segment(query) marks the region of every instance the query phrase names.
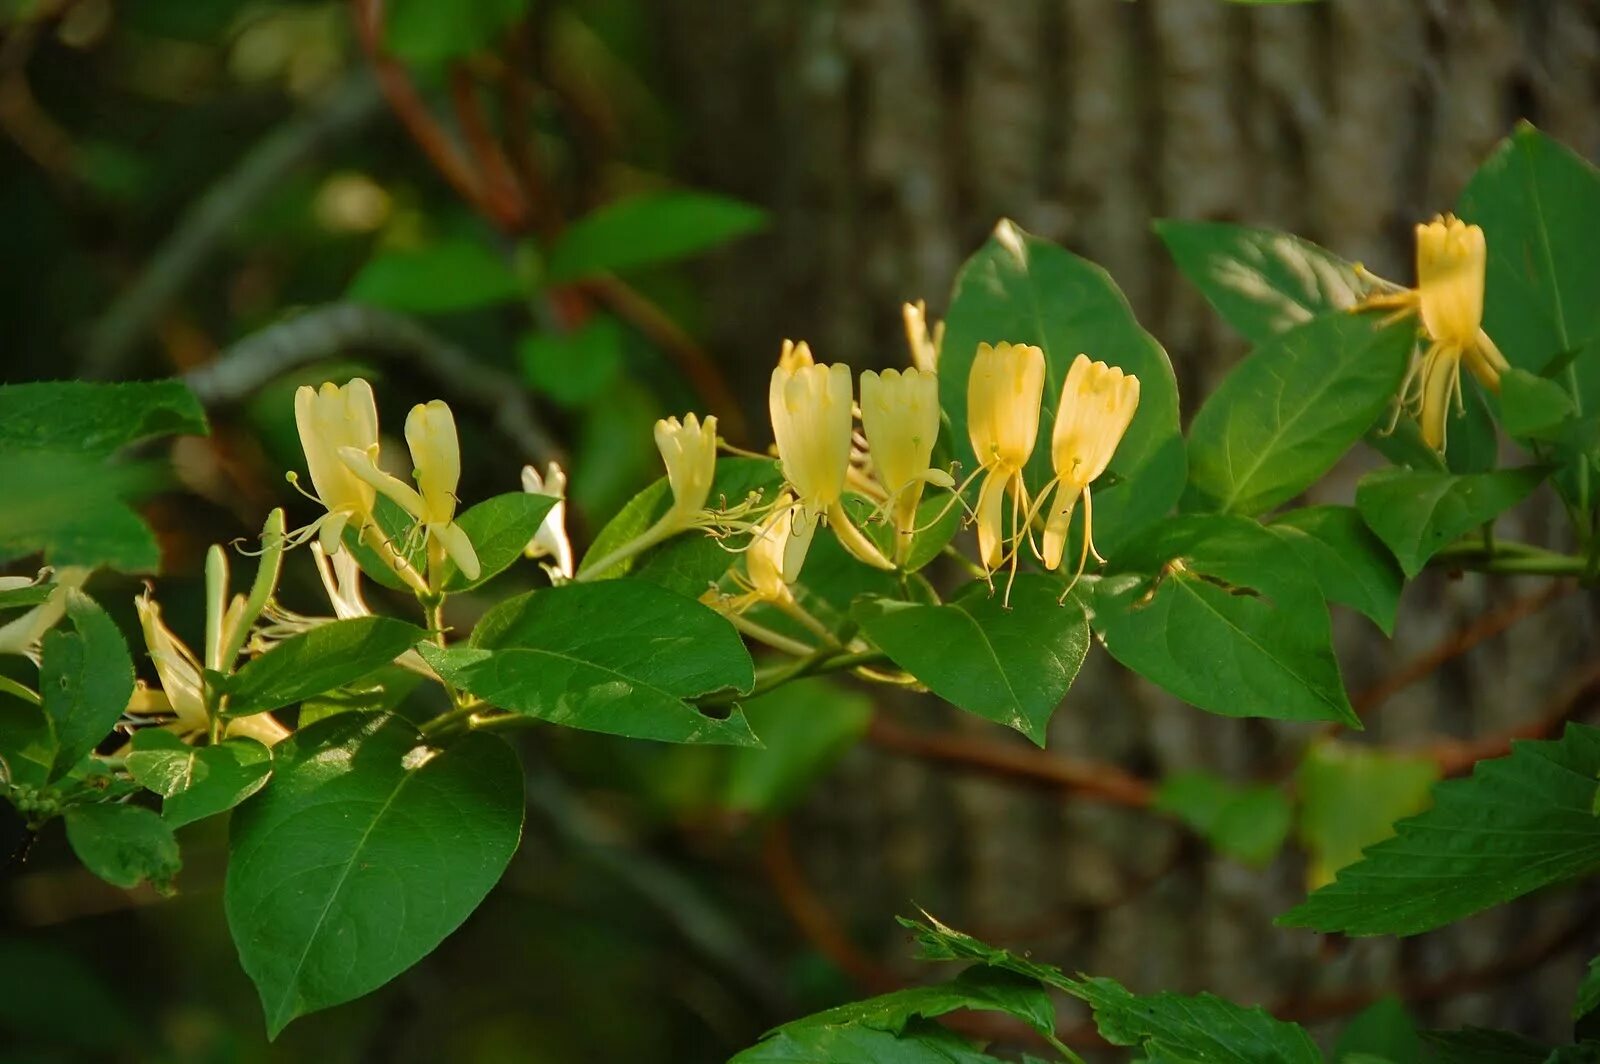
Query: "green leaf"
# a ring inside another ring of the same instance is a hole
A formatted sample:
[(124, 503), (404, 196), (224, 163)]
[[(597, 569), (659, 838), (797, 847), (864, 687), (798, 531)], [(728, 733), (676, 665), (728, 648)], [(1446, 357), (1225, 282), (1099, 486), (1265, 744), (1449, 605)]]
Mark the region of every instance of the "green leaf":
[(1103, 268), (1003, 221), (988, 242), (966, 262), (958, 276), (947, 319), (939, 373), (941, 405), (949, 421), (955, 454), (966, 470), (975, 468), (967, 427), (967, 388), (978, 343), (1028, 343), (1042, 347), (1048, 363), (1038, 441), (1028, 469), (1028, 482), (1037, 489), (1052, 477), (1048, 447), (1066, 371), (1079, 353), (1118, 366), (1140, 378), (1139, 408), (1103, 479), (1094, 486), (1095, 538), (1098, 549), (1112, 559), (1129, 538), (1169, 512), (1182, 493), (1185, 476), (1183, 445), (1178, 423), (1178, 393), (1172, 369), (1160, 344), (1139, 325), (1122, 293)]
[(1186, 509), (1254, 514), (1269, 510), (1298, 494), (1327, 471), (1369, 430), (1391, 402), (1403, 378), (1415, 339), (1415, 322), (1398, 322), (1381, 329), (1373, 316), (1341, 315), (1322, 316), (1264, 342), (1226, 376), (1195, 417), (1189, 435), (1189, 489), (1183, 501)]
[(23, 784), (37, 788), (45, 786), (50, 780), (56, 749), (49, 722), (41, 707), (7, 695), (0, 695), (0, 782)]
[(48, 600), (55, 589), (55, 584), (41, 583), (0, 591), (0, 610), (5, 610), (29, 608), (42, 604)]
[(511, 598), (487, 613), (474, 632), (471, 647), (446, 650), (424, 646), (419, 648), (425, 659), (450, 682), (500, 708), (566, 726), (658, 741), (759, 745), (736, 705), (725, 717), (712, 716), (686, 701), (717, 691), (748, 692), (754, 683), (753, 664), (736, 630), (709, 607), (652, 584), (630, 579), (564, 585)]
[(454, 313), (517, 300), (525, 294), (522, 282), (504, 260), (479, 241), (456, 238), (414, 250), (381, 252), (362, 267), (349, 286), (348, 299), (394, 310), (420, 314)]
[(857, 1025), (900, 1034), (914, 1018), (933, 1019), (960, 1009), (1000, 1012), (1015, 1017), (1040, 1033), (1054, 1034), (1055, 1009), (1047, 993), (1036, 979), (991, 966), (979, 965), (968, 969), (949, 982), (931, 986), (913, 987), (832, 1008), (784, 1025), (779, 1032), (795, 1032), (811, 1028)]
[(1277, 1020), (1260, 1007), (1246, 1008), (1205, 993), (1191, 997), (1165, 992), (1152, 995), (1135, 995), (1116, 982), (1105, 978), (1090, 978), (1072, 992), (1093, 1007), (1095, 1023), (1102, 1036), (1113, 1045), (1137, 1047), (1151, 1059), (1179, 1064), (1322, 1064), (1323, 1057), (1308, 1033), (1298, 1025)]
[(1114, 658), (1168, 691), (1203, 709), (1229, 716), (1257, 716), (1289, 720), (1329, 720), (1360, 726), (1346, 696), (1332, 648), (1327, 610), (1317, 586), (1291, 547), (1255, 522), (1240, 517), (1196, 515), (1169, 520), (1131, 545), (1096, 585), (1092, 623)]
[(978, 1052), (956, 1034), (932, 1023), (914, 1023), (902, 1035), (858, 1025), (803, 1027), (792, 1030), (781, 1028), (757, 1045), (731, 1058), (729, 1064), (993, 1064), (998, 1059)]
[(521, 770), (514, 752), (498, 737), (471, 733), (441, 751), (422, 744), (414, 727), (396, 718), (344, 714), (304, 728), (274, 749), (274, 781), (234, 811), (225, 893), (227, 920), (243, 966), (260, 992), (270, 1038), (299, 1015), (351, 1000), (381, 986), (429, 953), (475, 909), (501, 876), (520, 839), (524, 807)]
[(896, 663), (944, 699), (968, 711), (1021, 732), (1042, 748), (1050, 717), (1065, 696), (1087, 653), (1090, 632), (1082, 609), (1076, 599), (1058, 603), (1065, 584), (1055, 579), (1025, 573), (1017, 578), (1008, 605), (982, 581), (972, 583), (946, 605), (925, 605), (886, 599), (864, 599), (852, 611), (868, 637)]
[(301, 703), (298, 715), (298, 725), (302, 727), (319, 720), (344, 712), (374, 713), (396, 710), (423, 681), (422, 674), (397, 664), (392, 664), (383, 667), (364, 677)]
[[(589, 573), (593, 566), (646, 530), (671, 508), (672, 498), (669, 482), (663, 476), (630, 500), (597, 535), (577, 568), (586, 578), (605, 579), (627, 575), (671, 589), (689, 597), (697, 597), (723, 577), (739, 556), (729, 551), (742, 545), (746, 537), (733, 537), (723, 542), (698, 532), (685, 532), (631, 559), (608, 566), (604, 573)], [(724, 458), (718, 460), (709, 505), (717, 509), (739, 505), (753, 491), (770, 499), (782, 479), (774, 459)]]
[(391, 662), (426, 636), (422, 629), (391, 618), (374, 616), (332, 621), (293, 636), (242, 667), (228, 680), (225, 714), (232, 717), (246, 716), (290, 705), (358, 679)]
[(48, 563), (57, 566), (107, 567), (130, 572), (153, 572), (160, 564), (160, 551), (153, 535), (126, 501), (152, 491), (164, 481), (164, 474), (153, 465), (108, 463), (95, 456), (63, 451), (0, 451), (0, 497), (8, 501), (0, 511), (0, 561), (43, 551)]
[(615, 273), (671, 262), (696, 255), (766, 227), (769, 215), (761, 209), (727, 197), (706, 193), (674, 191), (642, 194), (602, 206), (569, 226), (556, 240), (547, 257), (547, 279), (552, 283), (565, 283), (608, 273)]
[[(1600, 170), (1525, 123), (1486, 159), (1460, 196), (1460, 216), (1484, 229), (1488, 253), (1483, 326), (1513, 365), (1536, 374), (1563, 360), (1591, 351), (1600, 335), (1600, 302), (1593, 297), (1600, 288), (1600, 267), (1589, 236), (1600, 229)], [(1583, 357), (1572, 363), (1588, 407), (1595, 405), (1600, 377), (1594, 358)]]
[(721, 798), (728, 809), (771, 816), (801, 802), (814, 782), (864, 735), (874, 711), (870, 699), (818, 676), (784, 685), (744, 703), (743, 708), (752, 730), (761, 740), (762, 749), (741, 748), (724, 751), (728, 764)]
[(1555, 435), (1559, 426), (1576, 415), (1577, 410), (1569, 392), (1556, 382), (1514, 367), (1502, 374), (1499, 400), (1500, 420), (1509, 435), (1518, 439), (1548, 439)]
[(1313, 744), (1307, 751), (1298, 773), (1298, 790), (1301, 798), (1299, 836), (1310, 857), (1308, 879), (1314, 888), (1333, 881), (1336, 872), (1360, 859), (1364, 849), (1393, 835), (1395, 822), (1428, 808), (1431, 789), (1440, 776), (1437, 764), (1432, 758), (1394, 753), (1366, 746), (1331, 741)]
[(623, 367), (626, 333), (616, 318), (596, 314), (574, 330), (564, 333), (529, 333), (519, 341), (517, 350), (525, 378), (533, 389), (567, 407), (580, 407), (597, 400), (613, 387)]
[(212, 746), (198, 747), (185, 744), (170, 732), (146, 727), (135, 735), (126, 759), (128, 770), (141, 785), (163, 796), (163, 820), (174, 829), (233, 808), (265, 785), (272, 769), (270, 752), (261, 743), (245, 738), (232, 738)]
[(1195, 285), (1223, 318), (1253, 344), (1261, 344), (1316, 317), (1352, 308), (1365, 294), (1367, 285), (1358, 277), (1352, 264), (1315, 244), (1286, 233), (1221, 223), (1164, 219), (1154, 225), (1184, 276)]
[(1407, 578), (1415, 577), (1432, 557), (1458, 537), (1483, 525), (1527, 497), (1543, 480), (1547, 472), (1541, 467), (1526, 467), (1479, 474), (1454, 474), (1394, 469), (1381, 470), (1363, 477), (1357, 488), (1356, 505), (1366, 523), (1394, 554)]
[(205, 415), (197, 400), (180, 380), (172, 379), (146, 382), (100, 383), (81, 381), (54, 381), (0, 385), (0, 450), (58, 450), (103, 458), (138, 440), (167, 435), (205, 435), (208, 430)]
[(452, 60), (489, 48), (501, 34), (528, 12), (532, 0), (457, 0), (443, 5), (434, 0), (390, 0), (386, 18), (384, 44), (393, 55), (409, 64), (427, 68), (437, 68)]
[(1600, 1009), (1600, 955), (1590, 961), (1586, 972), (1578, 988), (1572, 1014), (1574, 1020), (1579, 1020)]
[(1600, 870), (1600, 819), (1592, 813), (1600, 770), (1600, 730), (1571, 723), (1560, 741), (1515, 742), (1510, 756), (1480, 762), (1469, 779), (1444, 781), (1434, 789), (1432, 809), (1395, 825), (1396, 836), (1369, 848), (1362, 860), (1341, 870), (1336, 881), (1312, 894), (1305, 902), (1279, 918), (1278, 924), (1360, 935), (1408, 935), (1426, 931), (1548, 885)]
[(133, 662), (121, 633), (109, 616), (89, 596), (70, 588), (65, 590), (67, 615), (74, 630), (70, 632), (58, 628), (46, 633), (42, 642), (40, 692), (55, 751), (49, 778), (54, 781), (70, 770), (106, 737), (126, 709), (134, 688)]
[(148, 880), (159, 890), (167, 890), (181, 867), (179, 848), (170, 828), (155, 812), (136, 806), (112, 803), (72, 807), (65, 814), (66, 835), (73, 851), (88, 870), (107, 882), (126, 890)]
[(1264, 784), (1241, 787), (1208, 773), (1195, 771), (1176, 774), (1163, 781), (1156, 795), (1155, 808), (1175, 816), (1203, 835), (1218, 850), (1254, 867), (1264, 867), (1277, 855), (1290, 828), (1293, 812), (1289, 799), (1280, 788)]
[(1414, 1024), (1401, 1001), (1392, 995), (1380, 999), (1352, 1018), (1341, 1033), (1331, 1056), (1333, 1064), (1350, 1064), (1353, 1056), (1362, 1055), (1396, 1064), (1423, 1064), (1421, 1041)]
[(1404, 577), (1390, 552), (1366, 525), (1357, 511), (1351, 507), (1327, 505), (1293, 510), (1276, 517), (1266, 528), (1289, 545), (1316, 581), (1326, 600), (1350, 607), (1367, 616), (1387, 634), (1392, 634)]
[(479, 577), (470, 581), (450, 563), (442, 586), (448, 592), (460, 592), (478, 587), (499, 574), (520, 558), (550, 509), (558, 501), (552, 496), (523, 492), (494, 496), (468, 509), (458, 517), (457, 523), (468, 536), (475, 548), (480, 566)]

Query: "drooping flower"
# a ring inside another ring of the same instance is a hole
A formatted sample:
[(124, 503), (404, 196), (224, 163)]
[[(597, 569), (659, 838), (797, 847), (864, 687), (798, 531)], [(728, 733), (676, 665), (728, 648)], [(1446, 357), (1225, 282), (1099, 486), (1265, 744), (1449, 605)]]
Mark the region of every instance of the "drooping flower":
[(927, 319), (925, 301), (919, 300), (915, 303), (905, 303), (902, 308), (902, 315), (913, 367), (927, 374), (936, 373), (944, 334), (944, 322), (936, 322), (930, 330)]
[(542, 563), (554, 583), (572, 579), (574, 572), (574, 552), (565, 525), (567, 476), (561, 466), (552, 460), (543, 475), (532, 465), (525, 466), (520, 474), (525, 493), (551, 495), (557, 500), (546, 514), (537, 532), (524, 550), (525, 556), (531, 559), (550, 558), (550, 563)]
[(794, 497), (784, 492), (771, 512), (754, 530), (750, 544), (744, 551), (746, 575), (742, 577), (735, 571), (730, 575), (745, 593), (731, 602), (732, 609), (738, 613), (759, 602), (782, 606), (794, 602), (783, 566), (788, 545), (792, 535), (792, 519), (796, 510)]
[[(162, 620), (160, 608), (147, 591), (135, 603), (147, 650), (157, 672), (160, 690), (150, 689), (141, 682), (137, 685), (129, 711), (142, 714), (172, 715), (175, 719), (168, 727), (181, 737), (189, 738), (205, 734), (210, 723), (200, 662), (192, 650), (175, 635)], [(271, 747), (290, 733), (269, 712), (231, 719), (227, 724), (224, 735), (251, 737)]]
[(460, 475), (459, 443), (453, 416), (447, 404), (436, 400), (412, 407), (407, 419), (405, 433), (415, 472), (415, 488), (378, 468), (376, 443), (365, 450), (349, 447), (340, 448), (338, 454), (348, 469), (410, 513), (423, 526), (428, 542), (430, 581), (439, 581), (443, 561), (447, 556), (468, 579), (475, 579), (482, 570), (469, 536), (455, 523), (456, 493)]
[(807, 344), (786, 342), (769, 386), (769, 410), (783, 474), (797, 498), (783, 568), (791, 583), (799, 573), (819, 523), (825, 518), (843, 546), (864, 563), (886, 569), (894, 568), (870, 540), (857, 529), (844, 510), (842, 500), (850, 463), (853, 417), (850, 369), (842, 364), (815, 364)]
[(1106, 470), (1138, 407), (1139, 383), (1137, 377), (1080, 353), (1070, 367), (1063, 388), (1052, 435), (1052, 461), (1056, 476), (1055, 495), (1046, 520), (1042, 554), (1045, 566), (1052, 570), (1059, 567), (1073, 512), (1080, 496), (1084, 505), (1083, 544), (1075, 580), (1083, 571), (1091, 554), (1100, 559), (1093, 545), (1091, 484)]
[(954, 483), (947, 472), (930, 467), (932, 452), (938, 436), (940, 414), (937, 377), (931, 372), (914, 368), (903, 371), (863, 372), (860, 378), (860, 410), (872, 467), (887, 497), (886, 506), (897, 535), (897, 556), (902, 558), (909, 547), (924, 486), (929, 483), (948, 488)]
[(341, 387), (327, 381), (318, 388), (301, 386), (295, 396), (295, 420), (316, 498), (329, 512), (296, 536), (295, 543), (315, 532), (329, 555), (340, 552), (343, 529), (352, 522), (359, 528), (369, 521), (376, 489), (350, 469), (339, 455), (346, 448), (362, 452), (375, 451), (379, 443), (376, 405), (370, 385), (359, 376)]
[[(1046, 368), (1043, 350), (1031, 345), (980, 343), (969, 375), (968, 392), (968, 423), (970, 440), (983, 477), (976, 513), (980, 560), (990, 573), (1001, 567), (1009, 556), (1014, 562), (1017, 543), (1027, 534), (1024, 518), (1031, 506), (1022, 473), (1035, 447)], [(1011, 536), (1005, 535), (1003, 502), (1008, 495), (1012, 498)]]
[(1415, 413), (1425, 442), (1438, 451), (1445, 447), (1450, 409), (1461, 409), (1459, 368), (1464, 364), (1486, 389), (1498, 392), (1500, 376), (1510, 365), (1482, 327), (1487, 251), (1483, 230), (1447, 214), (1415, 227), (1417, 288), (1386, 291), (1369, 297), (1354, 309), (1395, 307), (1402, 316), (1417, 313), (1428, 343), (1419, 359), (1415, 359), (1401, 387), (1401, 404)]

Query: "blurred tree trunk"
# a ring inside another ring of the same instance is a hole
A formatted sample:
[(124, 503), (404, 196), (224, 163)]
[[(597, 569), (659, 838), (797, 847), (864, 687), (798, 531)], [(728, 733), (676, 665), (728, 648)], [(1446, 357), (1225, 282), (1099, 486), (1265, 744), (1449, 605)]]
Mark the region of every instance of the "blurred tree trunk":
[[(1600, 0), (1345, 0), (1281, 7), (1237, 6), (1211, 0), (676, 0), (660, 6), (660, 32), (691, 179), (771, 207), (774, 231), (720, 259), (708, 275), (714, 348), (738, 354), (728, 369), (756, 403), (782, 336), (811, 339), (821, 356), (865, 366), (904, 361), (897, 306), (920, 296), (942, 311), (956, 268), (1002, 215), (1106, 265), (1173, 358), (1189, 413), (1244, 348), (1172, 267), (1148, 223), (1159, 216), (1225, 220), (1292, 229), (1393, 277), (1409, 277), (1409, 227), (1451, 205), (1478, 160), (1523, 117), (1592, 158), (1600, 148)], [(1301, 864), (1289, 855), (1261, 874), (1217, 858), (1186, 863), (1128, 901), (1116, 903), (1173, 861), (1183, 838), (1151, 815), (1068, 802), (862, 748), (798, 820), (796, 845), (810, 878), (851, 931), (893, 965), (907, 952), (888, 919), (916, 901), (955, 925), (992, 934), (1070, 968), (1117, 975), (1142, 988), (1204, 989), (1270, 1003), (1290, 993), (1428, 979), (1482, 965), (1507, 947), (1569, 918), (1566, 901), (1520, 906), (1416, 943), (1381, 941), (1326, 948), (1311, 934), (1274, 930), (1270, 920), (1301, 896)], [(1241, 779), (1299, 748), (1307, 730), (1215, 718), (1181, 706), (1095, 654), (1052, 728), (1051, 746), (1106, 758), (1151, 776), (1200, 765)], [(1591, 652), (1596, 632), (1576, 594), (1387, 702), (1368, 733), (1386, 743), (1480, 733), (1527, 718)], [(1348, 685), (1356, 691), (1528, 586), (1427, 577), (1408, 595), (1395, 644), (1348, 616), (1337, 624)], [(1509, 1024), (1558, 1036), (1589, 941), (1497, 992), (1422, 1007), (1430, 1023)], [(1007, 740), (983, 722), (949, 719), (948, 725)], [(1560, 536), (1537, 518), (1517, 532)], [(930, 697), (906, 708), (928, 717)]]

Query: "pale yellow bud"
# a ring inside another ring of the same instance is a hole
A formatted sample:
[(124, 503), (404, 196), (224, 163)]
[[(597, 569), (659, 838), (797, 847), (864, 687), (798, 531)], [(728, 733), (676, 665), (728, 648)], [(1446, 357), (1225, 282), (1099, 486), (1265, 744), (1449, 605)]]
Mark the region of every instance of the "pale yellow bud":
[(968, 389), (968, 418), (970, 439), (979, 465), (1016, 471), (1025, 466), (1035, 447), (1046, 368), (1043, 351), (1036, 346), (1004, 343), (994, 346), (980, 342), (970, 373)]
[(163, 622), (159, 606), (147, 593), (135, 599), (135, 605), (148, 653), (155, 667), (162, 691), (181, 728), (188, 730), (201, 730), (208, 724), (200, 665), (195, 655)]
[[(1059, 565), (1072, 514), (1079, 496), (1086, 496), (1090, 484), (1104, 473), (1136, 411), (1139, 399), (1139, 379), (1119, 369), (1079, 354), (1070, 368), (1063, 387), (1052, 436), (1052, 460), (1057, 479), (1056, 495), (1046, 522), (1042, 550), (1044, 565), (1052, 570)], [(1092, 545), (1091, 517), (1085, 512), (1085, 558)]]
[(810, 517), (814, 519), (841, 498), (849, 465), (852, 431), (852, 391), (849, 367), (841, 364), (815, 365), (805, 344), (787, 345), (780, 363), (771, 376), (769, 395), (770, 415), (783, 473)]
[(717, 419), (713, 416), (706, 417), (702, 423), (692, 412), (681, 422), (675, 417), (657, 421), (654, 433), (656, 444), (661, 454), (674, 500), (670, 517), (680, 523), (690, 521), (705, 508), (715, 478), (717, 449)]
[(933, 373), (912, 368), (902, 372), (891, 369), (879, 374), (868, 370), (860, 377), (860, 403), (862, 424), (869, 446), (872, 465), (889, 499), (890, 519), (903, 535), (912, 529), (925, 482), (951, 486), (949, 474), (930, 468), (932, 452), (937, 439), (940, 417), (937, 377)]
[(301, 386), (295, 396), (295, 421), (316, 495), (331, 516), (321, 524), (322, 543), (331, 554), (340, 550), (340, 535), (347, 522), (365, 523), (375, 499), (374, 487), (353, 472), (339, 456), (345, 447), (364, 452), (378, 447), (378, 426), (375, 402), (370, 386), (364, 379), (354, 378), (342, 387), (327, 381), (319, 388)]

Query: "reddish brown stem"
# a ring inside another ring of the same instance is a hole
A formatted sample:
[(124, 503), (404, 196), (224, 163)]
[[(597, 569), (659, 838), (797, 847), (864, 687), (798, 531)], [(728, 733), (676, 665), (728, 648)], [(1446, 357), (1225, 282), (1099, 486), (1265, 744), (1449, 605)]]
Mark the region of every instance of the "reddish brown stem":
[(457, 120), (469, 149), (477, 164), (477, 171), (484, 176), (483, 191), (484, 207), (495, 222), (504, 232), (517, 233), (526, 229), (529, 215), (528, 206), (503, 148), (492, 132), (474, 81), (467, 68), (458, 62), (450, 71), (450, 92)]

